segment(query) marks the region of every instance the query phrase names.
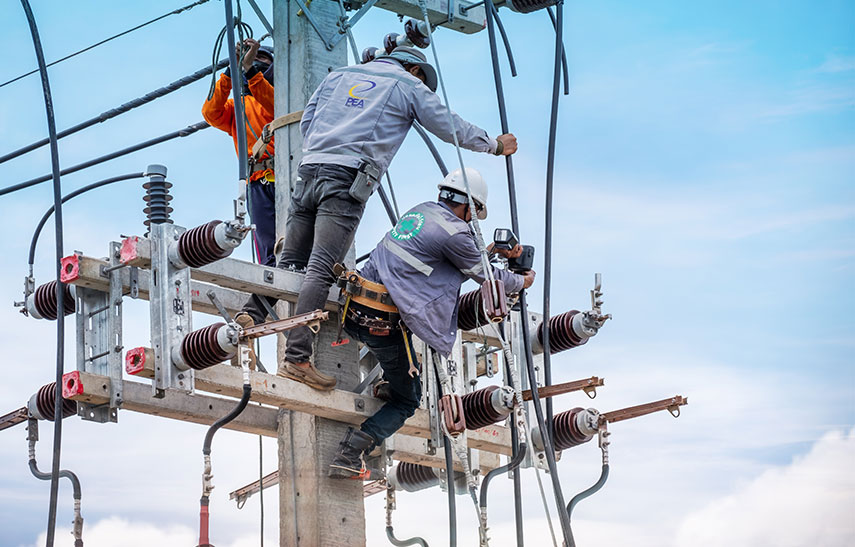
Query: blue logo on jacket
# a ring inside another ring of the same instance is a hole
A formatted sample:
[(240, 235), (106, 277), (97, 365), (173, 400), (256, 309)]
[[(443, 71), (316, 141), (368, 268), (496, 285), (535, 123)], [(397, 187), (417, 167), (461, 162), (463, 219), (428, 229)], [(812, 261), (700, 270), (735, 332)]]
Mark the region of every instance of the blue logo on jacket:
[[(349, 96), (344, 105), (348, 107), (364, 108), (364, 103), (365, 97), (358, 96), (356, 93), (356, 89), (362, 87), (358, 92), (360, 94), (371, 90), (376, 87), (376, 83), (369, 80), (359, 80), (362, 82), (351, 87), (348, 92)], [(369, 87), (365, 88), (365, 84), (369, 84)]]

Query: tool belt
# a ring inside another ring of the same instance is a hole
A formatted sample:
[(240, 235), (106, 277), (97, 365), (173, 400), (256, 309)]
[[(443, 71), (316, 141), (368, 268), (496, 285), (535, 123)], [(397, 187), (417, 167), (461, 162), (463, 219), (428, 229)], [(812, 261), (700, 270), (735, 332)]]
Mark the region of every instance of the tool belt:
[(342, 267), (336, 284), (340, 287), (342, 294), (351, 299), (351, 301), (368, 308), (382, 312), (398, 314), (398, 310), (384, 285), (370, 281), (361, 276), (355, 271), (344, 271)]
[(384, 285), (370, 281), (361, 276), (355, 271), (348, 271), (340, 264), (335, 264), (334, 273), (337, 277), (337, 284), (341, 290), (341, 295), (345, 297), (341, 313), (341, 321), (339, 325), (339, 341), (341, 337), (341, 329), (347, 317), (360, 326), (369, 328), (369, 333), (378, 336), (388, 336), (398, 328), (401, 332), (409, 366), (408, 373), (413, 379), (421, 373), (415, 360), (409, 339), (409, 332)]
[(274, 159), (270, 157), (260, 160), (250, 159), (250, 172), (249, 181), (257, 181), (266, 184), (266, 183), (275, 181), (274, 164)]
[(341, 295), (345, 298), (342, 307), (342, 321), (347, 317), (360, 326), (369, 328), (378, 335), (384, 330), (386, 335), (398, 328), (401, 321), (401, 317), (388, 292), (382, 284), (369, 281), (354, 271), (346, 271), (341, 265), (336, 265), (335, 272), (339, 274), (337, 284), (341, 290)]
[(396, 313), (380, 311), (355, 302), (350, 302), (345, 312), (345, 316), (360, 326), (369, 328), (375, 331), (392, 331), (399, 328), (400, 315)]

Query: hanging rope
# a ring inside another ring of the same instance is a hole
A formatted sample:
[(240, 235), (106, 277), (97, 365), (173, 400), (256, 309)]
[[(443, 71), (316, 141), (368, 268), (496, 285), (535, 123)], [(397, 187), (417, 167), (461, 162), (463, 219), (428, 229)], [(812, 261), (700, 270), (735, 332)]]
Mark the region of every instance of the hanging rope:
[(446, 108), (446, 112), (455, 146), (471, 213), (471, 224), (473, 228), (475, 240), (481, 256), (481, 260), (485, 278), (490, 282), (491, 292), (494, 290), (495, 284), (489, 257), (475, 212), (477, 209), (474, 201), (466, 172), (458, 137), (444, 82), (436, 48), (435, 41), (432, 36), (432, 29), (429, 19), (425, 0), (419, 0), (419, 3), (428, 34), (428, 38), (436, 67), (438, 78)]

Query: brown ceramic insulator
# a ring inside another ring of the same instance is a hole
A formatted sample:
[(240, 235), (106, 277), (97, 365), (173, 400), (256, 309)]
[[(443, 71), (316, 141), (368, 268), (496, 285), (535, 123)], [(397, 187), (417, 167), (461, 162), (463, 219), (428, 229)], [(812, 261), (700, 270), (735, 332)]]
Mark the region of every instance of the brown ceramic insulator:
[[(49, 320), (57, 320), (57, 306), (56, 281), (52, 281), (38, 287), (33, 294), (33, 303), (35, 308), (42, 317)], [(64, 285), (64, 315), (69, 315), (74, 313), (76, 308), (75, 301), (71, 293), (70, 285)]]
[(181, 343), (181, 355), (185, 363), (192, 369), (201, 370), (213, 366), (229, 359), (231, 354), (222, 349), (217, 340), (217, 333), (225, 324), (221, 322), (194, 331), (184, 337)]
[(417, 464), (402, 461), (398, 464), (397, 475), (400, 485), (409, 491), (422, 490), (437, 485), (439, 480), (432, 468)]
[[(554, 354), (563, 351), (586, 344), (587, 340), (580, 338), (573, 330), (572, 325), (573, 317), (580, 312), (576, 310), (572, 310), (549, 318), (549, 336), (550, 354)], [(543, 335), (544, 323), (540, 323), (537, 333), (539, 343), (543, 344)]]
[(480, 288), (458, 297), (458, 316), (457, 325), (460, 330), (468, 331), (490, 323), (489, 319), (484, 315), (483, 304), (481, 300)]
[(585, 410), (581, 408), (577, 407), (568, 411), (555, 415), (553, 422), (553, 437), (554, 449), (559, 451), (586, 443), (592, 439), (592, 436), (582, 433), (578, 428), (576, 424), (576, 417), (578, 413)]
[[(48, 421), (54, 421), (56, 389), (56, 383), (52, 382), (43, 386), (37, 391), (36, 404), (38, 412)], [(62, 408), (62, 417), (63, 419), (76, 413), (76, 404), (74, 401), (63, 399)]]
[(180, 235), (178, 241), (178, 253), (181, 258), (188, 266), (196, 268), (215, 262), (230, 255), (233, 249), (223, 249), (217, 244), (215, 236), (216, 226), (222, 222), (216, 219), (206, 224), (190, 229)]
[(466, 420), (466, 428), (472, 430), (478, 429), (504, 420), (507, 416), (496, 411), (491, 402), (493, 392), (500, 388), (499, 386), (494, 385), (466, 394), (462, 398), (464, 413)]
[(521, 13), (529, 13), (548, 7), (555, 5), (558, 2), (555, 0), (510, 0), (511, 8), (514, 11)]

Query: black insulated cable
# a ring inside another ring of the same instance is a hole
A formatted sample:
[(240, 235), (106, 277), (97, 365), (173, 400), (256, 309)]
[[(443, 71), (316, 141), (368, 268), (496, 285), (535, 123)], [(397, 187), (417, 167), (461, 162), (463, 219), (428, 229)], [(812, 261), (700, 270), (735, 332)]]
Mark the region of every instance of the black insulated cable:
[(396, 217), (400, 219), (400, 212), (398, 206), (394, 189), (388, 170), (387, 170), (385, 174), (386, 175), (387, 183), (389, 188), (389, 192)]
[[(59, 470), (59, 477), (68, 479), (71, 483), (73, 491), (73, 497), (75, 508), (75, 518), (73, 524), (73, 534), (75, 537), (74, 547), (83, 547), (82, 533), (83, 521), (80, 511), (82, 496), (81, 484), (76, 474), (68, 470)], [(31, 472), (34, 477), (40, 480), (46, 481), (51, 480), (52, 474), (39, 471), (36, 459), (35, 447), (38, 439), (38, 423), (36, 419), (30, 418), (27, 429), (28, 430), (29, 452), (28, 464)]]
[(235, 41), (235, 26), (240, 24), (240, 20), (233, 17), (232, 0), (225, 0), (226, 37), (230, 72), (233, 77), (231, 78), (235, 120), (235, 125), (237, 137), (238, 159), (239, 167), (238, 172), (240, 181), (246, 182), (248, 177), (246, 126), (243, 101), (239, 100), (242, 95), (241, 88), (242, 82), (239, 76), (243, 73), (240, 67), (236, 52)]
[[(210, 465), (211, 446), (214, 434), (221, 428), (231, 422), (241, 414), (248, 404), (251, 394), (252, 389), (245, 371), (245, 373), (242, 396), (237, 405), (225, 416), (221, 418), (209, 427), (204, 440), (202, 452), (206, 462), (206, 467)], [(212, 547), (208, 541), (208, 522), (209, 514), (208, 510), (209, 502), (209, 489), (204, 489), (203, 494), (200, 500), (200, 542), (199, 547)], [(207, 476), (203, 478), (203, 488), (205, 488), (206, 481), (210, 480), (211, 476)], [(210, 469), (206, 469), (206, 474), (209, 470)]]
[[(456, 547), (457, 543), (457, 520), (454, 478), (453, 457), (451, 442), (448, 436), (443, 433), (444, 437), (444, 452), (446, 468), (446, 479), (448, 503), (449, 521), (449, 547)], [(437, 362), (437, 358), (432, 358), (437, 394), (437, 402), (441, 399), (443, 395), (438, 367), (442, 365)]]
[(443, 177), (447, 176), (449, 172), (438, 150), (426, 131), (421, 125), (417, 123), (413, 123), (413, 127), (425, 143), (441, 172)]
[[(564, 510), (565, 503), (559, 480), (551, 436), (547, 433), (544, 437), (545, 452), (565, 542), (569, 546), (574, 545), (568, 516)], [(539, 396), (532, 352), (529, 321), (522, 320), (522, 339), (524, 350), (527, 374), (531, 390), (536, 419), (541, 431), (547, 431)], [(508, 131), (506, 110), (499, 66), (493, 22), (491, 10), (485, 10), (499, 110), (503, 134)], [(506, 160), (512, 228), (516, 234), (520, 236), (518, 211), (513, 166), (511, 156), (506, 156)], [(560, 70), (561, 34), (556, 35), (556, 50), (558, 51), (555, 63), (553, 86), (553, 100), (552, 109), (555, 114), (551, 119), (552, 123), (557, 120), (557, 104), (558, 86), (560, 74), (555, 75)], [(521, 290), (519, 303), (522, 317), (528, 317), (526, 292)], [(563, 14), (561, 1), (559, 3), (559, 15)], [(551, 148), (554, 156), (554, 139)], [(551, 223), (547, 228), (547, 235), (551, 227)]]
[[(75, 52), (48, 64), (45, 66), (52, 66), (99, 46), (110, 41), (130, 33), (172, 15), (179, 14), (192, 8), (205, 3), (210, 0), (199, 0), (191, 4), (177, 9), (117, 34)], [(5, 82), (0, 84), (0, 88), (39, 71), (39, 69), (35, 69)]]
[[(527, 450), (527, 444), (519, 440), (516, 426), (511, 426), (512, 444), (512, 457), (508, 463), (487, 473), (483, 480), (481, 485), (479, 505), (482, 511), (486, 511), (488, 498), (488, 489), (490, 481), (498, 475), (508, 472), (514, 472), (515, 519), (517, 542), (517, 546), (522, 546), (524, 541), (522, 529), (522, 512), (521, 502), (517, 502), (521, 497), (521, 490), (520, 479), (518, 469), (525, 457)], [(514, 388), (510, 367), (511, 365), (507, 361), (505, 362), (507, 382), (510, 387)], [(504, 334), (501, 330), (499, 334)]]
[(391, 526), (386, 526), (386, 532), (387, 538), (391, 544), (397, 547), (405, 547), (414, 545), (418, 545), (422, 547), (428, 547), (428, 543), (421, 537), (415, 537), (403, 540), (400, 540), (395, 537), (393, 527)]
[(609, 474), (609, 464), (603, 464), (600, 477), (596, 483), (589, 488), (581, 492), (572, 498), (567, 507), (568, 518), (572, 516), (572, 512), (576, 505), (584, 499), (599, 491), (605, 483)]
[[(51, 160), (55, 214), (55, 266), (57, 301), (57, 310), (63, 310), (65, 305), (65, 286), (61, 281), (61, 260), (63, 254), (62, 196), (57, 136), (51, 91), (42, 47), (36, 22), (28, 0), (20, 0), (26, 15), (40, 72), (50, 143)], [(62, 390), (57, 387), (55, 396), (54, 425), (49, 506), (46, 536), (46, 547), (53, 547), (55, 534), (58, 486), (60, 467), (62, 428), (62, 413), (63, 407)], [(57, 331), (56, 370), (55, 378), (56, 386), (61, 386), (64, 369), (64, 316), (57, 316)]]
[[(203, 121), (186, 127), (180, 130), (172, 132), (114, 152), (73, 166), (60, 171), (60, 175), (64, 176), (135, 152), (176, 138), (189, 136), (199, 131), (210, 127), (207, 122)], [(31, 187), (51, 179), (51, 175), (46, 175), (4, 188), (0, 190), (0, 197), (13, 192)]]
[[(563, 73), (564, 95), (569, 95), (569, 73), (565, 50), (562, 36), (561, 51), (561, 56)], [(557, 21), (551, 7), (547, 7), (546, 10), (552, 22), (554, 28), (557, 33)]]
[(391, 202), (382, 185), (378, 183), (377, 190), (380, 197), (385, 210), (390, 221), (393, 227), (397, 224), (398, 218), (393, 207)]
[(512, 77), (516, 77), (517, 75), (516, 67), (512, 51), (509, 40), (499, 14), (498, 10), (493, 2), (487, 2), (487, 9), (491, 11), (496, 24), (498, 28), (503, 41), (507, 56)]
[[(102, 122), (106, 121), (171, 93), (203, 78), (212, 73), (214, 67), (206, 67), (135, 99), (127, 102), (115, 108), (106, 111), (93, 118), (82, 122), (58, 133), (56, 138), (60, 139)], [(37, 149), (49, 143), (49, 139), (42, 139), (0, 157), (0, 164)], [(215, 66), (219, 69), (228, 65), (228, 60), (222, 60)]]
[[(137, 172), (113, 177), (90, 184), (80, 188), (68, 194), (62, 198), (61, 202), (64, 203), (75, 197), (92, 190), (117, 182), (134, 179), (141, 178), (145, 176), (143, 172)], [(37, 243), (42, 229), (53, 213), (55, 209), (52, 205), (43, 216), (34, 231), (30, 246), (28, 261), (28, 265), (30, 268), (30, 273), (32, 276), (32, 271)]]
[[(494, 22), (494, 9), (485, 9), (492, 65), (502, 133), (505, 134), (509, 132), (508, 120), (501, 74), (499, 65)], [(505, 159), (509, 193), (509, 200), (511, 211), (512, 228), (515, 234), (520, 234), (515, 189), (515, 179), (512, 155), (505, 155)], [(514, 508), (517, 542), (518, 547), (524, 545), (521, 485), (519, 473), (514, 473), (513, 479), (514, 497)], [(525, 291), (521, 291), (521, 317), (527, 317), (524, 295)], [(512, 441), (516, 451), (518, 442), (516, 428), (512, 428)], [(482, 489), (482, 506), (486, 507), (486, 489)], [(528, 344), (528, 335), (524, 334), (524, 344)], [(523, 320), (523, 328), (528, 329), (528, 322)], [(521, 452), (523, 447), (518, 447)], [(513, 459), (517, 454), (512, 454)]]
[[(561, 71), (561, 56), (563, 49), (563, 0), (556, 2), (556, 30), (552, 94), (547, 156), (545, 210), (543, 315), (544, 324), (548, 325), (550, 310), (552, 254), (552, 216), (555, 152), (556, 143)], [(569, 516), (565, 509), (564, 497), (558, 477), (553, 446), (553, 407), (551, 398), (546, 400), (547, 418), (543, 420), (543, 411), (540, 405), (532, 363), (529, 363), (532, 392), (532, 399), (538, 419), (538, 425), (543, 433), (544, 448), (552, 479), (559, 517), (567, 547), (575, 547)], [(542, 342), (544, 349), (544, 380), (545, 386), (551, 385), (551, 358), (548, 327), (543, 330)]]

